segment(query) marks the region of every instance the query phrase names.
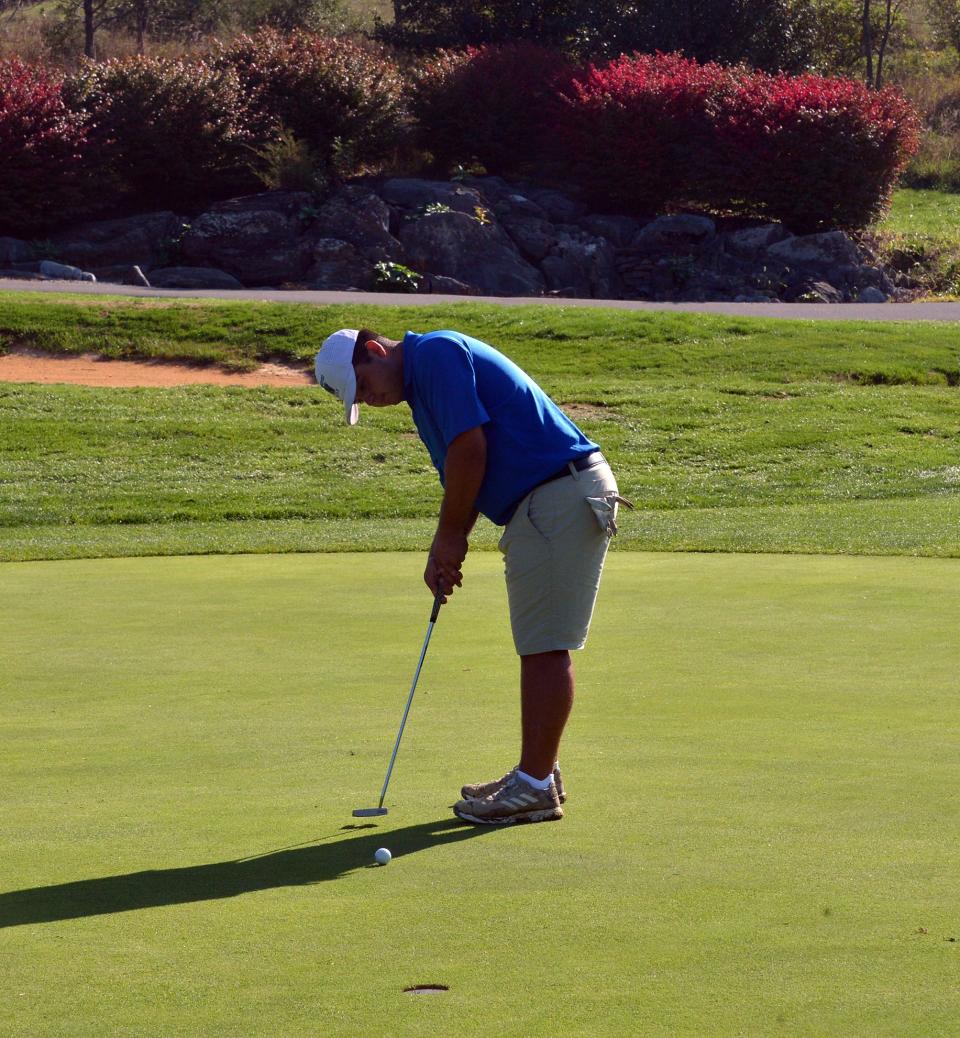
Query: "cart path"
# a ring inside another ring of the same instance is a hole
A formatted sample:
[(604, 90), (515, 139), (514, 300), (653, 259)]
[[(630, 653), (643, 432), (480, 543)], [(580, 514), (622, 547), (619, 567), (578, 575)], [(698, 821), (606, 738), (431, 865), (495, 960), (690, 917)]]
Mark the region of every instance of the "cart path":
[(50, 281), (41, 282), (0, 279), (0, 291), (94, 294), (154, 298), (204, 298), (228, 301), (241, 300), (322, 305), (350, 305), (427, 307), (455, 303), (478, 303), (503, 306), (534, 305), (620, 309), (624, 310), (723, 314), (729, 316), (792, 319), (875, 321), (960, 321), (960, 302), (888, 303), (884, 304), (752, 303), (657, 303), (633, 300), (603, 300), (548, 297), (475, 297), (444, 295), (402, 295), (387, 293), (342, 292), (271, 289), (247, 289), (230, 292), (219, 290), (170, 290), (80, 282)]

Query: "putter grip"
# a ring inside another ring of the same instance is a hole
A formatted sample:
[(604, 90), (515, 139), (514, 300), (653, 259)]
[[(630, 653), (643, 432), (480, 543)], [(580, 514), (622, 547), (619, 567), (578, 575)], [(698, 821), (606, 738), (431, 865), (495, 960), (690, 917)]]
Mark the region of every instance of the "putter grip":
[(434, 603), (430, 619), (431, 624), (436, 623), (442, 602), (442, 591), (438, 591), (435, 597)]

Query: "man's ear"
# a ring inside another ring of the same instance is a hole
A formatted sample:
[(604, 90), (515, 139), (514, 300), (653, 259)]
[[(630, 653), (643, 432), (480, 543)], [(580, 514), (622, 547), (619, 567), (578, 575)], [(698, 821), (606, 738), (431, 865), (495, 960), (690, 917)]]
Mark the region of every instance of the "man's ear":
[(366, 342), (364, 346), (368, 353), (382, 357), (387, 356), (387, 351), (383, 345), (371, 339)]

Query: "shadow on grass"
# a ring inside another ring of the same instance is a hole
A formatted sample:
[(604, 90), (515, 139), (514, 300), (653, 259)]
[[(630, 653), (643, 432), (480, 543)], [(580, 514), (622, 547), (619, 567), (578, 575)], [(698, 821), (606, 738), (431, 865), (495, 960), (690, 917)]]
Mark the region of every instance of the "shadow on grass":
[(250, 858), (178, 868), (152, 870), (0, 893), (0, 928), (57, 921), (171, 905), (226, 898), (260, 890), (317, 883), (336, 879), (356, 869), (371, 865), (376, 848), (387, 844), (395, 858), (491, 832), (489, 828), (472, 826), (453, 818), (387, 831), (366, 832), (378, 827), (370, 823), (346, 826), (334, 836), (307, 845), (273, 851)]

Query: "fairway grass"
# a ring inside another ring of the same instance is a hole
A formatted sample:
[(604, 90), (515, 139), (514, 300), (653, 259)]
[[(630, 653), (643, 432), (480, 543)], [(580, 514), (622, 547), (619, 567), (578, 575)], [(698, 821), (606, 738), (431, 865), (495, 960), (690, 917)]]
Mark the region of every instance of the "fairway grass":
[[(464, 586), (440, 614), (387, 800), (388, 817), (362, 822), (350, 810), (375, 803), (431, 608), (418, 553), (91, 560), (5, 564), (0, 649), (0, 763), (6, 841), (0, 867), (0, 1035), (27, 1038), (326, 1036), (579, 1036), (954, 1036), (960, 1013), (956, 871), (960, 645), (958, 560), (611, 553), (588, 649), (577, 656), (578, 700), (561, 758), (570, 797), (564, 822), (490, 832), (457, 825), (448, 810), (461, 783), (499, 775), (516, 761), (517, 663), (510, 643), (499, 559), (481, 551), (467, 557)], [(409, 997), (405, 986), (447, 984), (446, 994)], [(395, 853), (386, 869), (369, 865), (378, 845)]]

